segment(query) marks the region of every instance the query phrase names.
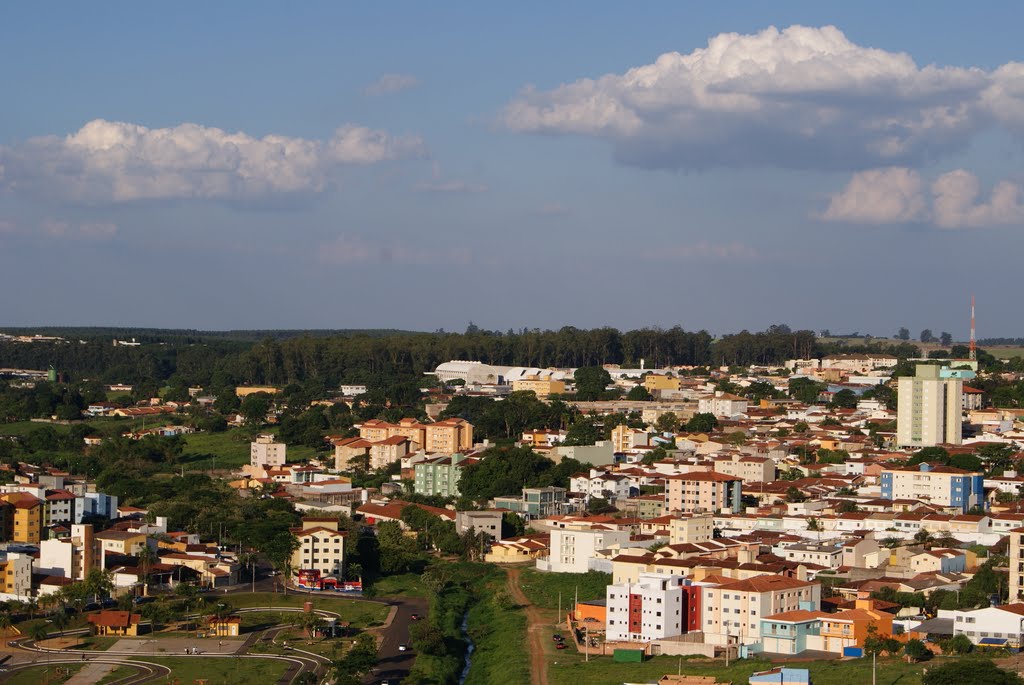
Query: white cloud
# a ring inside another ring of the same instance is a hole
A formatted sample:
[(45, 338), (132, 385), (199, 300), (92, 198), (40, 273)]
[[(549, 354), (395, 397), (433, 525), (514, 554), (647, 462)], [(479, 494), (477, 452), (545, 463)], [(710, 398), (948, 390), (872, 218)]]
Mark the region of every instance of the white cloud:
[(1018, 224), (1024, 225), (1024, 188), (1018, 183), (1003, 181), (996, 184), (987, 200), (980, 200), (981, 188), (977, 177), (965, 170), (959, 169), (940, 175), (930, 186), (930, 197), (926, 197), (922, 180), (918, 172), (907, 168), (886, 168), (869, 170), (855, 174), (842, 192), (832, 195), (828, 207), (818, 216), (824, 220), (866, 224), (889, 224), (927, 221), (940, 228), (953, 229)]
[(832, 195), (828, 207), (821, 215), (824, 220), (874, 224), (914, 222), (923, 219), (926, 213), (925, 199), (922, 192), (922, 181), (917, 171), (905, 168), (892, 167), (881, 169), (874, 169), (856, 173), (842, 192)]
[(1024, 189), (1018, 184), (1005, 180), (995, 185), (988, 200), (978, 201), (981, 193), (979, 180), (973, 175), (961, 168), (942, 175), (931, 186), (934, 197), (933, 211), (935, 224), (943, 228), (972, 228), (1001, 225), (1024, 225)]
[(460, 180), (424, 182), (415, 184), (414, 188), (419, 191), (441, 193), (480, 193), (488, 191), (488, 187), (483, 184), (478, 184)]
[(316, 193), (322, 191), (339, 165), (370, 163), (425, 156), (424, 142), (418, 137), (395, 137), (381, 131), (350, 125), (339, 128), (327, 142), (271, 134), (258, 139), (242, 132), (232, 133), (187, 122), (171, 128), (150, 129), (141, 125), (97, 119), (66, 137), (49, 136), (33, 138), (13, 147), (0, 147), (0, 166), (6, 168), (0, 186), (74, 202), (96, 203), (195, 198), (199, 199), (242, 200), (272, 195)]
[(749, 245), (735, 241), (728, 243), (719, 244), (704, 241), (689, 245), (668, 246), (646, 255), (649, 260), (662, 261), (693, 260), (703, 261), (714, 260), (740, 260), (753, 259), (759, 256), (757, 251)]
[(419, 80), (414, 76), (406, 74), (389, 73), (384, 74), (373, 83), (367, 86), (364, 90), (364, 94), (371, 96), (379, 96), (391, 94), (414, 88), (419, 85)]
[(906, 165), (962, 149), (975, 133), (995, 123), (1024, 126), (1024, 64), (1007, 64), (993, 71), (947, 66), (917, 66), (909, 55), (856, 45), (835, 27), (792, 26), (781, 31), (772, 27), (753, 35), (721, 34), (710, 39), (706, 47), (686, 54), (665, 53), (650, 64), (593, 79), (586, 78), (545, 91), (528, 88), (506, 107), (501, 118), (506, 127), (519, 132), (584, 135), (609, 142), (619, 162), (647, 168), (699, 169), (720, 166), (760, 165), (792, 168), (845, 169)]
[(46, 218), (40, 224), (40, 229), (46, 235), (53, 238), (80, 240), (93, 240), (97, 241), (108, 240), (114, 237), (118, 230), (118, 226), (111, 222), (99, 222), (73, 223), (68, 221)]
[(357, 236), (339, 235), (334, 241), (318, 246), (317, 257), (321, 263), (333, 265), (385, 264), (416, 265), (465, 264), (472, 262), (472, 253), (468, 248), (462, 247), (417, 246), (402, 242), (395, 242), (388, 244), (373, 242)]

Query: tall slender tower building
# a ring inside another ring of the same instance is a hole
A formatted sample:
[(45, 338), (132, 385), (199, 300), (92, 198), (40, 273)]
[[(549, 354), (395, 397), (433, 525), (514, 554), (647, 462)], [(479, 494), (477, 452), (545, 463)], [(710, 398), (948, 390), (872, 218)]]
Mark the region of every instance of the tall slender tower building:
[(962, 409), (963, 379), (966, 374), (936, 365), (918, 364), (914, 377), (900, 377), (898, 385), (897, 439), (899, 447), (914, 448), (934, 446), (940, 444), (962, 444)]

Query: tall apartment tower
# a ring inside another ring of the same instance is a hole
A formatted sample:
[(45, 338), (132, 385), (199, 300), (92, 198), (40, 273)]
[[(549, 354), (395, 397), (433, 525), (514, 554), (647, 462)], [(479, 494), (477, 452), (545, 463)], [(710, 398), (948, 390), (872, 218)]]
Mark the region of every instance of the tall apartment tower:
[(1013, 603), (1024, 600), (1024, 526), (1009, 531), (1009, 589), (1008, 602)]
[(960, 372), (936, 365), (918, 364), (913, 377), (899, 377), (898, 388), (897, 439), (899, 447), (914, 448), (934, 446), (940, 444), (962, 444), (962, 413), (963, 376)]

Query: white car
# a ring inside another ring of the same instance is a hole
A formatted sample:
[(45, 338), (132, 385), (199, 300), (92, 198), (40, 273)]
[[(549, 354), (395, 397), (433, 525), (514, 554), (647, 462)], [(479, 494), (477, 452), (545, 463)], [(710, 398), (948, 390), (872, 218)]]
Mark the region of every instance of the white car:
[(408, 650), (408, 646), (405, 644), (399, 644), (398, 648), (400, 652), (404, 652)]

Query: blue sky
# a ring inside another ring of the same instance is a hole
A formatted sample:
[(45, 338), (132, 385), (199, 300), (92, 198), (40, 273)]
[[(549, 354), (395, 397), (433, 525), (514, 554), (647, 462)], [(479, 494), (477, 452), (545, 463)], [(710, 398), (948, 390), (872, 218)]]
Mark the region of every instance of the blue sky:
[(979, 336), (1017, 335), (1015, 273), (1023, 245), (1024, 65), (1015, 31), (1024, 13), (1016, 3), (771, 3), (522, 3), (501, 7), (486, 3), (183, 3), (173, 7), (114, 2), (98, 4), (0, 4), (0, 248), (0, 287), (7, 294), (0, 324), (135, 325), (190, 328), (381, 327), (461, 330), (470, 321), (493, 328), (676, 325), (726, 332), (778, 324), (885, 335), (904, 325), (966, 336), (969, 296), (978, 294)]

